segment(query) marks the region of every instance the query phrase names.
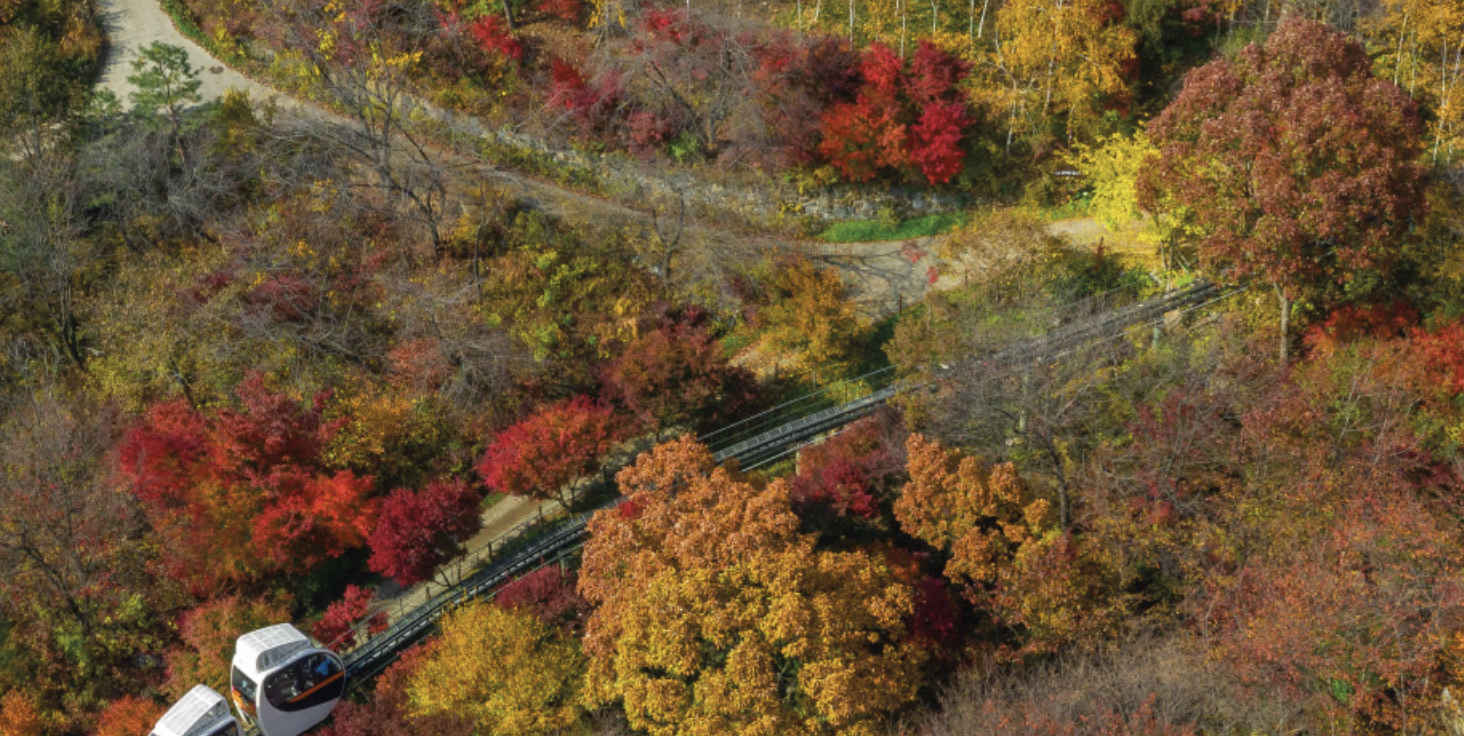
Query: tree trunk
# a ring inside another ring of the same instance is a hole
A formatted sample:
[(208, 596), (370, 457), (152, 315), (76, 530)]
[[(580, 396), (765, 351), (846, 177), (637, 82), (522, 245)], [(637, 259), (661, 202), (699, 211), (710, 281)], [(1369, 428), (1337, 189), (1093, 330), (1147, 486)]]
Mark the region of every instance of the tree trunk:
[(1285, 294), (1278, 284), (1275, 289), (1280, 307), (1280, 337), (1279, 354), (1280, 360), (1283, 365), (1288, 361), (1289, 325), (1292, 302)]
[(1070, 528), (1070, 512), (1069, 489), (1061, 455), (1050, 437), (1043, 437), (1044, 448), (1052, 464), (1057, 481), (1060, 529), (1065, 532)]

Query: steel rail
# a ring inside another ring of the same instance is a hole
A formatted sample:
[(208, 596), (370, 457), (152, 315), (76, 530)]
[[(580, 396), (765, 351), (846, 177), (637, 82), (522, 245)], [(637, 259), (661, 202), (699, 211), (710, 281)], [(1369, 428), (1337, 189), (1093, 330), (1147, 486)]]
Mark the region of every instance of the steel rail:
[[(955, 375), (959, 371), (998, 371), (1066, 354), (1087, 344), (1120, 335), (1135, 327), (1162, 321), (1169, 312), (1188, 312), (1231, 295), (1206, 282), (1197, 282), (1187, 287), (1169, 291), (1156, 297), (1104, 313), (1091, 320), (1069, 323), (1018, 345), (981, 358), (972, 358), (936, 369), (937, 378), (902, 382), (786, 423), (714, 453), (717, 462), (735, 460), (745, 467), (754, 467), (781, 456), (827, 432), (864, 417), (900, 393), (934, 385), (941, 376)], [(540, 527), (525, 527), (521, 535), (542, 532), (511, 553), (490, 561), (484, 567), (399, 618), (386, 629), (344, 654), (347, 678), (357, 685), (383, 670), (406, 649), (430, 635), (443, 615), (465, 602), (490, 595), (509, 582), (542, 567), (569, 558), (588, 538), (588, 523), (596, 511), (611, 508), (623, 500), (616, 497), (567, 519)], [(602, 480), (591, 486), (591, 493), (606, 490), (610, 482)], [(365, 620), (352, 629), (365, 635)]]

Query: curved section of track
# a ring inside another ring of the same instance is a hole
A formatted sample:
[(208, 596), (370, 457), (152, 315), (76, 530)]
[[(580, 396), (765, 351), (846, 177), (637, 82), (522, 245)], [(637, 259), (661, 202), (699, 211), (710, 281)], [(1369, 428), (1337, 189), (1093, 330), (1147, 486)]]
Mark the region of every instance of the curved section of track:
[[(429, 635), (443, 614), (464, 602), (488, 595), (503, 585), (527, 573), (571, 556), (588, 537), (587, 523), (596, 511), (614, 506), (621, 499), (613, 498), (594, 509), (584, 512), (547, 529), (514, 552), (492, 562), (468, 578), (422, 605), (345, 655), (348, 676), (356, 683), (369, 678), (389, 665), (401, 652)], [(1204, 281), (1070, 324), (990, 355), (978, 357), (940, 368), (937, 374), (951, 376), (970, 371), (1001, 372), (1043, 360), (1053, 360), (1092, 344), (1121, 335), (1133, 328), (1162, 321), (1169, 314), (1197, 309), (1232, 295)], [(744, 467), (752, 467), (796, 450), (819, 436), (864, 417), (900, 393), (930, 386), (932, 381), (896, 383), (829, 408), (798, 417), (748, 437), (729, 442), (713, 453), (718, 461), (736, 460)], [(365, 635), (363, 623), (357, 633)]]

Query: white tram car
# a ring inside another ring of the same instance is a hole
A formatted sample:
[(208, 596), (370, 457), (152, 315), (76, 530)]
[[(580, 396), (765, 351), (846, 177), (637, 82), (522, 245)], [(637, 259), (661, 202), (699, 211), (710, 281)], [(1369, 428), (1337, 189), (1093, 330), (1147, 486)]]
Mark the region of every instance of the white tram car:
[(314, 645), (310, 639), (290, 624), (279, 624), (245, 634), (237, 640), (231, 675), (231, 689), (234, 702), (245, 725), (258, 728), (264, 736), (298, 736), (327, 718), (345, 691), (345, 674), (343, 662), (334, 652)]
[(195, 686), (167, 711), (152, 730), (149, 736), (241, 736), (241, 731), (238, 723), (231, 713), (224, 697), (209, 687), (201, 684)]

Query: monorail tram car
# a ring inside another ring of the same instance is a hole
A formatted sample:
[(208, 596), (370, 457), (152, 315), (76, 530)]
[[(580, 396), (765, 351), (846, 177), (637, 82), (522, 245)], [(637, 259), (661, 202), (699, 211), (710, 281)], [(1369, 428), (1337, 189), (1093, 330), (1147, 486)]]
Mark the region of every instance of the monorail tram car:
[(231, 675), (231, 688), (234, 702), (246, 727), (257, 727), (264, 736), (298, 736), (327, 718), (345, 691), (345, 674), (342, 659), (332, 651), (316, 646), (302, 633), (290, 624), (279, 624), (245, 634), (237, 640)]
[(241, 736), (240, 726), (231, 713), (227, 702), (223, 696), (207, 686), (200, 684), (194, 687), (167, 711), (150, 732), (150, 736)]

